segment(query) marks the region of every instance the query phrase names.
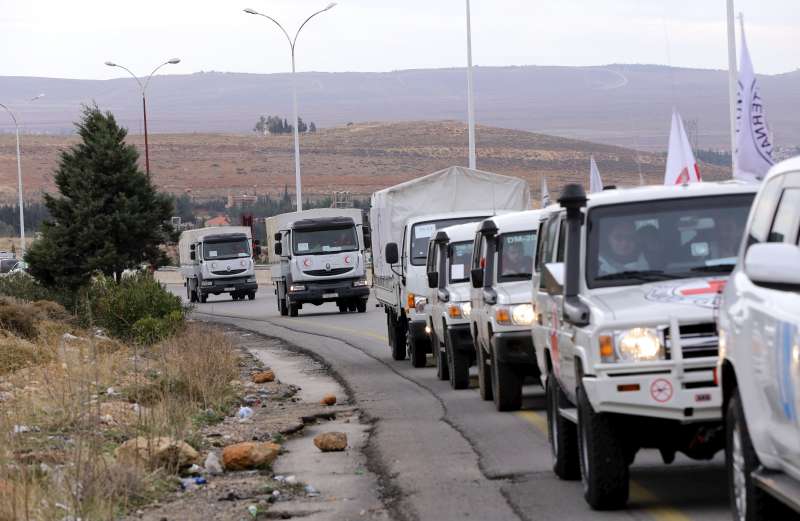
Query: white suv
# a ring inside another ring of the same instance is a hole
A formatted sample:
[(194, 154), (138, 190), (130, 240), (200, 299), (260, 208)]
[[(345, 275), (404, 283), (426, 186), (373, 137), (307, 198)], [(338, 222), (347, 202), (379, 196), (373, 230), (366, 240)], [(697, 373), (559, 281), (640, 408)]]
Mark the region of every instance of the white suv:
[(727, 435), (726, 455), (734, 519), (744, 521), (786, 519), (792, 515), (783, 512), (788, 506), (800, 513), (800, 246), (800, 157), (774, 166), (764, 181), (749, 218), (738, 264), (724, 291), (719, 312), (720, 356), (718, 371), (722, 385)]
[(444, 228), (438, 231), (430, 243), (427, 259), (427, 269), (428, 283), (430, 290), (428, 296), (429, 325), (432, 350), (438, 378), (442, 380), (449, 379), (452, 389), (466, 389), (469, 385), (469, 367), (473, 363), (475, 355), (469, 322), (471, 308), (470, 299), (470, 262), (477, 223), (469, 223)]

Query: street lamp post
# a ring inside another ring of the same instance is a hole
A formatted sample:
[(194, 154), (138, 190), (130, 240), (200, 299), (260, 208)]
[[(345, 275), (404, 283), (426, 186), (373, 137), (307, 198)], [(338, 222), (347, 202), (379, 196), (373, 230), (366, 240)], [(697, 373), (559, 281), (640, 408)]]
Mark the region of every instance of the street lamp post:
[(467, 43), (467, 87), (468, 91), (467, 95), (468, 107), (468, 129), (469, 151), (469, 169), (476, 169), (475, 127), (474, 99), (473, 88), (472, 61), (471, 28), (470, 1), (466, 0)]
[[(18, 177), (18, 198), (20, 221), (20, 259), (24, 259), (26, 246), (23, 199), (21, 164), (20, 141), (20, 130), (18, 121), (14, 113), (4, 104), (0, 105), (11, 117), (15, 127), (16, 141), (16, 150)], [(30, 103), (44, 96), (44, 94), (40, 94), (30, 99)]]
[(276, 20), (269, 16), (249, 8), (244, 9), (245, 13), (262, 16), (276, 24), (281, 30), (287, 39), (290, 47), (292, 71), (293, 105), (295, 164), (296, 190), (297, 211), (302, 211), (301, 184), (300, 150), (299, 145), (299, 122), (297, 102), (297, 86), (295, 62), (295, 52), (296, 42), (300, 32), (307, 22), (317, 15), (329, 10), (337, 4), (333, 2), (326, 7), (310, 15), (299, 27), (293, 39), (289, 35), (282, 25)]
[(132, 76), (139, 86), (140, 88), (142, 99), (144, 136), (145, 144), (145, 151), (146, 173), (149, 180), (150, 176), (149, 153), (147, 123), (146, 96), (146, 89), (153, 75), (162, 67), (169, 64), (176, 64), (180, 63), (180, 58), (173, 58), (161, 64), (152, 71), (143, 84), (135, 74), (126, 67), (107, 60), (104, 64), (111, 67), (118, 67), (126, 71)]

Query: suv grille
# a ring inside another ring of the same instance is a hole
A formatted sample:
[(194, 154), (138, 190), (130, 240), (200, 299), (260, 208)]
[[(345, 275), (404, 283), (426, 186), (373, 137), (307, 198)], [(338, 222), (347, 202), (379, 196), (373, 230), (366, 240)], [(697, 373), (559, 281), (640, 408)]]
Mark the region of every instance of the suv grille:
[(302, 272), (307, 275), (314, 276), (330, 276), (343, 274), (353, 270), (351, 266), (350, 268), (333, 268), (329, 270), (319, 269), (321, 270), (311, 270)]
[[(680, 336), (683, 354), (684, 359), (689, 358), (714, 357), (718, 356), (718, 331), (715, 323), (701, 323), (703, 324), (680, 325)], [(671, 332), (669, 327), (664, 331), (665, 339), (665, 345), (667, 358), (671, 360)]]

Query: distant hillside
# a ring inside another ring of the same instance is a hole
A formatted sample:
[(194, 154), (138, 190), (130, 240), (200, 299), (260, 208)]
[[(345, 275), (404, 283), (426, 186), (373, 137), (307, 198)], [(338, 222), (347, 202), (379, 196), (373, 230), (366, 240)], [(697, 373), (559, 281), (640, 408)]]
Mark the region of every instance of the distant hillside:
[[(301, 137), (301, 153), (304, 195), (323, 195), (335, 190), (347, 190), (364, 197), (376, 190), (456, 164), (467, 165), (467, 131), (463, 122), (368, 123), (323, 130)], [(291, 135), (266, 136), (221, 134), (160, 134), (151, 137), (151, 166), (156, 183), (163, 189), (176, 193), (190, 192), (199, 197), (225, 197), (230, 189), (234, 193), (280, 194), (286, 184), (293, 193), (294, 183), (293, 145)], [(484, 170), (521, 177), (529, 182), (533, 192), (538, 194), (542, 177), (546, 175), (550, 189), (555, 195), (565, 182), (583, 182), (588, 178), (589, 158), (593, 153), (606, 184), (639, 185), (639, 171), (648, 183), (662, 183), (665, 156), (617, 147), (515, 130), (478, 126), (476, 134), (478, 167)], [(75, 136), (24, 136), (23, 165), (27, 198), (37, 198), (43, 190), (53, 191), (52, 173), (57, 163), (59, 150), (75, 142)], [(15, 151), (13, 136), (0, 136), (0, 200), (12, 201), (16, 193)], [(724, 168), (702, 164), (701, 169), (705, 179), (720, 179), (730, 176)], [(141, 148), (142, 136), (131, 136), (130, 141)]]
[[(685, 120), (697, 121), (699, 148), (728, 148), (727, 72), (642, 65), (612, 65), (605, 67), (477, 67), (475, 73), (477, 116), (478, 123), (648, 150), (665, 150), (672, 106), (677, 106)], [(464, 69), (407, 70), (384, 73), (300, 73), (299, 95), (302, 118), (325, 128), (363, 121), (466, 120)], [(152, 80), (148, 92), (150, 131), (165, 133), (249, 132), (260, 114), (277, 114), (287, 117), (291, 115), (290, 74), (264, 75), (208, 72), (185, 75), (159, 76)], [(0, 77), (3, 102), (25, 107), (22, 118), (29, 130), (56, 133), (70, 133), (81, 103), (96, 102), (101, 108), (113, 111), (133, 133), (141, 130), (141, 107), (137, 87), (130, 77), (106, 81), (11, 77)], [(800, 146), (800, 71), (787, 74), (760, 77), (767, 113), (777, 146)], [(22, 102), (39, 91), (47, 96), (26, 107)], [(10, 125), (3, 118), (0, 130), (10, 131)]]

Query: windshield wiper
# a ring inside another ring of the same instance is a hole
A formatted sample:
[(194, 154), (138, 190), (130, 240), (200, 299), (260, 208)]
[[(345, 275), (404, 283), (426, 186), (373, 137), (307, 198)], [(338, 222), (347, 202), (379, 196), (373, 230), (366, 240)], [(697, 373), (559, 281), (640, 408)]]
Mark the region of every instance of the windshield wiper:
[(698, 272), (721, 273), (727, 273), (731, 272), (734, 268), (736, 264), (727, 263), (719, 264), (707, 266), (701, 266), (695, 267), (690, 269), (691, 272)]
[(510, 273), (506, 272), (501, 274), (502, 277), (531, 277), (532, 274), (528, 272), (514, 272)]
[(647, 282), (680, 278), (680, 275), (667, 273), (661, 270), (630, 270), (596, 277), (595, 280), (599, 281), (608, 280), (619, 280), (626, 279), (637, 280)]

